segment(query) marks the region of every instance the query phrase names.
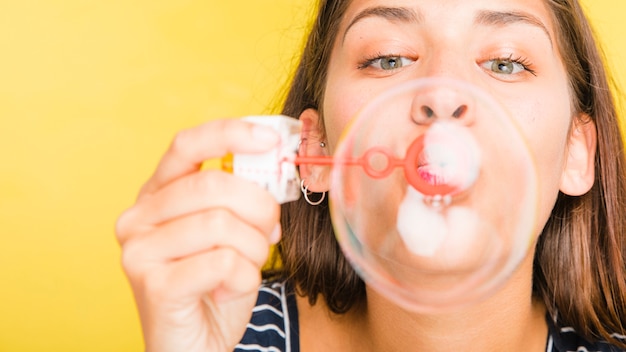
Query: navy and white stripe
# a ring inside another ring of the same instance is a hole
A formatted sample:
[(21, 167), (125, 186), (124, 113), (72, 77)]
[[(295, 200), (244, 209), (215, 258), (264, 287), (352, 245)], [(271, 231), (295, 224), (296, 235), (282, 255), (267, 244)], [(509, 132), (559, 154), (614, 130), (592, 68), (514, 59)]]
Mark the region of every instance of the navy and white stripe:
[(235, 352), (299, 352), (298, 323), (295, 295), (292, 289), (284, 282), (266, 282), (260, 287), (256, 305), (253, 310), (251, 321), (248, 323), (246, 331), (241, 341), (235, 348)]
[[(548, 316), (547, 319), (549, 327), (549, 337), (546, 352), (622, 352), (626, 351), (610, 344), (606, 342), (600, 342), (590, 343), (582, 337), (571, 327), (558, 327), (554, 320)], [(616, 333), (611, 335), (613, 337), (626, 343), (626, 336)]]

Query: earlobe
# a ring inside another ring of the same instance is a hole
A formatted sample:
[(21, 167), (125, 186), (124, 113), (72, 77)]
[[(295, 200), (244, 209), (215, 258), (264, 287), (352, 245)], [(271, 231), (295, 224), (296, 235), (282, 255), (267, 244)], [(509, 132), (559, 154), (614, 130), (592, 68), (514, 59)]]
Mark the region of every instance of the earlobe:
[[(309, 108), (302, 112), (299, 119), (302, 123), (301, 140), (298, 152), (300, 156), (312, 157), (327, 156), (329, 155), (327, 144), (324, 137), (325, 135), (321, 129), (320, 118), (319, 112), (315, 109)], [(328, 191), (329, 187), (329, 181), (330, 167), (326, 165), (301, 164), (299, 167), (300, 176), (309, 191), (319, 193)]]
[(569, 138), (565, 165), (561, 179), (560, 191), (571, 196), (579, 196), (588, 192), (594, 184), (595, 178), (595, 157), (597, 146), (597, 132), (595, 122), (587, 115), (575, 117), (572, 127)]

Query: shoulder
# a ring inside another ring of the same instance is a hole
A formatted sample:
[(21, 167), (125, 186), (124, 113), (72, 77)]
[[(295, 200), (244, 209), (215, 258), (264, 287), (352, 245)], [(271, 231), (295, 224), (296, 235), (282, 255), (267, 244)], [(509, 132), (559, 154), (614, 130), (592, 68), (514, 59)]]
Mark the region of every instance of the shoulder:
[[(549, 334), (547, 352), (625, 352), (626, 350), (615, 346), (603, 341), (594, 342), (590, 342), (576, 332), (574, 328), (567, 326), (561, 326), (551, 318), (547, 317), (549, 328)], [(617, 334), (615, 333), (613, 337), (626, 342), (626, 336)]]
[(288, 283), (284, 282), (263, 282), (259, 289), (258, 297), (245, 333), (242, 339), (235, 349), (236, 352), (250, 351), (277, 352), (282, 351), (299, 352), (297, 308), (294, 291)]

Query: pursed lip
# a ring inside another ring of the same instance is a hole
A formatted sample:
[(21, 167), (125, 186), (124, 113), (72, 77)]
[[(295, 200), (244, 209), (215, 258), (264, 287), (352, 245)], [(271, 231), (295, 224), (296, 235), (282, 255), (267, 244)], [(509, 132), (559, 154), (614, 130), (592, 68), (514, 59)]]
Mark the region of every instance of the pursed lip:
[(435, 165), (426, 163), (418, 165), (417, 171), (420, 177), (426, 182), (434, 186), (443, 185), (450, 183), (450, 175), (446, 172), (445, 168)]
[(457, 159), (456, 151), (450, 149), (449, 146), (443, 145), (437, 143), (426, 146), (422, 151), (418, 159), (417, 168), (418, 175), (427, 183), (434, 186), (449, 184), (453, 182), (455, 169), (455, 159)]
[(409, 183), (420, 193), (430, 196), (456, 196), (473, 185), (480, 169), (480, 154), (477, 144), (470, 132), (465, 128), (448, 123), (438, 123), (433, 126), (425, 133), (417, 137), (407, 149), (405, 160), (405, 175)]

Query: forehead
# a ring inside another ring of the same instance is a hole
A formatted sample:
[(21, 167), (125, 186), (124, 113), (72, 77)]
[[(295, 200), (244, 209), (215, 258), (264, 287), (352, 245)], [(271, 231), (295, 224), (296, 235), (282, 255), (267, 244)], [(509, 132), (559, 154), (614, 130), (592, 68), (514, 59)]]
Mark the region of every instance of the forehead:
[[(367, 17), (383, 17), (389, 19), (393, 19), (394, 14), (371, 10), (378, 8), (405, 9), (409, 11), (403, 13), (399, 12), (394, 13), (402, 20), (414, 20), (422, 24), (430, 24), (441, 30), (445, 30), (443, 23), (458, 23), (484, 24), (484, 19), (488, 17), (491, 24), (506, 25), (509, 20), (516, 23), (520, 19), (530, 24), (536, 24), (544, 28), (551, 41), (555, 36), (553, 17), (545, 0), (351, 0), (345, 15), (342, 20), (341, 28), (344, 33), (354, 22)], [(515, 16), (486, 17), (485, 14), (514, 14)], [(494, 18), (501, 18), (498, 23)]]

